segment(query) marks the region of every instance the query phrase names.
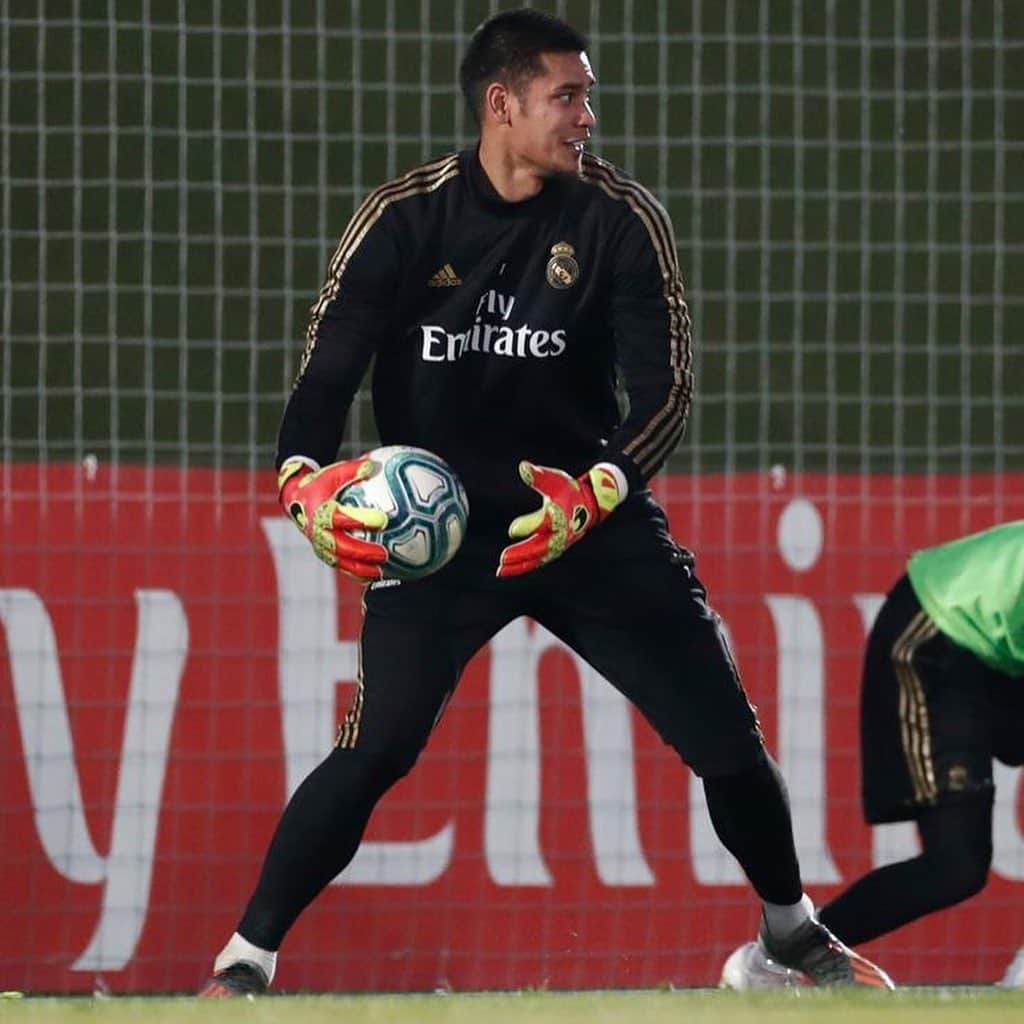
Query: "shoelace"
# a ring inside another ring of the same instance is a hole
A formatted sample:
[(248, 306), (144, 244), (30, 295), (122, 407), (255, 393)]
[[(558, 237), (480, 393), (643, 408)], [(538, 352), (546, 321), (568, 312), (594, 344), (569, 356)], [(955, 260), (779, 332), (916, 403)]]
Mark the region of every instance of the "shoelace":
[[(821, 926), (811, 920), (797, 928), (785, 943), (779, 943), (776, 951), (785, 954), (784, 959), (799, 964), (799, 969), (814, 976), (816, 980), (828, 982), (849, 981), (852, 977), (852, 970), (848, 957)], [(780, 964), (783, 958), (774, 957)]]
[(814, 975), (817, 979), (831, 982), (846, 981), (852, 978), (853, 974), (849, 959), (841, 949), (835, 946), (832, 942), (828, 941), (819, 947), (811, 947), (808, 951), (806, 963), (813, 968)]
[(253, 990), (261, 990), (266, 987), (264, 976), (259, 969), (246, 963), (238, 962), (230, 965), (216, 976), (221, 979), (232, 979)]

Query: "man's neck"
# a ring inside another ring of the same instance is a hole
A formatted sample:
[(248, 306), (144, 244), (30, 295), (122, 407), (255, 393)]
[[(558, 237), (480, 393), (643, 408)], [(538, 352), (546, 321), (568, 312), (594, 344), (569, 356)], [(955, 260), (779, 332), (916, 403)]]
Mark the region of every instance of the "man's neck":
[(481, 139), (478, 152), (481, 165), (491, 184), (500, 197), (510, 203), (521, 202), (539, 194), (544, 185), (544, 180), (534, 168), (519, 161), (504, 147), (485, 137)]

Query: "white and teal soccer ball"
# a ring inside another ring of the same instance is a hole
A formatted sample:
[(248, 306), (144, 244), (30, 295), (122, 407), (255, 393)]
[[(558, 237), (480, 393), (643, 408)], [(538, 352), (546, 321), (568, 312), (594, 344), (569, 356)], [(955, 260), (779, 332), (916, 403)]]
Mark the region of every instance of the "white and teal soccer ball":
[(383, 567), (384, 577), (406, 580), (421, 578), (441, 569), (455, 555), (466, 533), (469, 509), (464, 487), (450, 466), (437, 455), (418, 447), (394, 445), (378, 448), (367, 454), (377, 467), (371, 476), (344, 489), (337, 497), (342, 504), (383, 509), (389, 516), (389, 524), (380, 532), (352, 531), (354, 536), (382, 543), (390, 555)]

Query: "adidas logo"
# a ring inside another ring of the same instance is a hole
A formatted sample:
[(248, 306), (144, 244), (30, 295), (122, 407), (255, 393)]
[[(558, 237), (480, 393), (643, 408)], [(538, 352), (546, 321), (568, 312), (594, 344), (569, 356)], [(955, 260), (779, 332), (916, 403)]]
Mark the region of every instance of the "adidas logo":
[(462, 281), (453, 268), (450, 263), (446, 263), (443, 267), (430, 277), (427, 283), (428, 287), (454, 287), (462, 284)]

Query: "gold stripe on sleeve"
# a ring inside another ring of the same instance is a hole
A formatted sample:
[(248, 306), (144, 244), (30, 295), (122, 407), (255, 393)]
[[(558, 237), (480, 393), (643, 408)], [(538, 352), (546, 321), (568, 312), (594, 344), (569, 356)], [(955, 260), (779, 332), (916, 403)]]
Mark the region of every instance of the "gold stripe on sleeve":
[(615, 199), (625, 202), (641, 221), (649, 235), (660, 267), (669, 321), (669, 359), (673, 382), (666, 400), (641, 431), (624, 449), (645, 476), (649, 476), (675, 447), (683, 433), (693, 389), (691, 325), (670, 219), (660, 203), (642, 186), (621, 174), (611, 165), (589, 154), (584, 155), (582, 177)]
[(295, 381), (297, 385), (303, 376), (319, 340), (319, 333), (324, 314), (331, 301), (336, 298), (341, 289), (343, 276), (352, 257), (367, 234), (391, 203), (416, 195), (432, 192), (459, 174), (459, 154), (451, 154), (443, 158), (417, 168), (400, 177), (377, 188), (362, 203), (348, 224), (330, 261), (325, 281), (312, 308), (306, 332), (306, 342)]

